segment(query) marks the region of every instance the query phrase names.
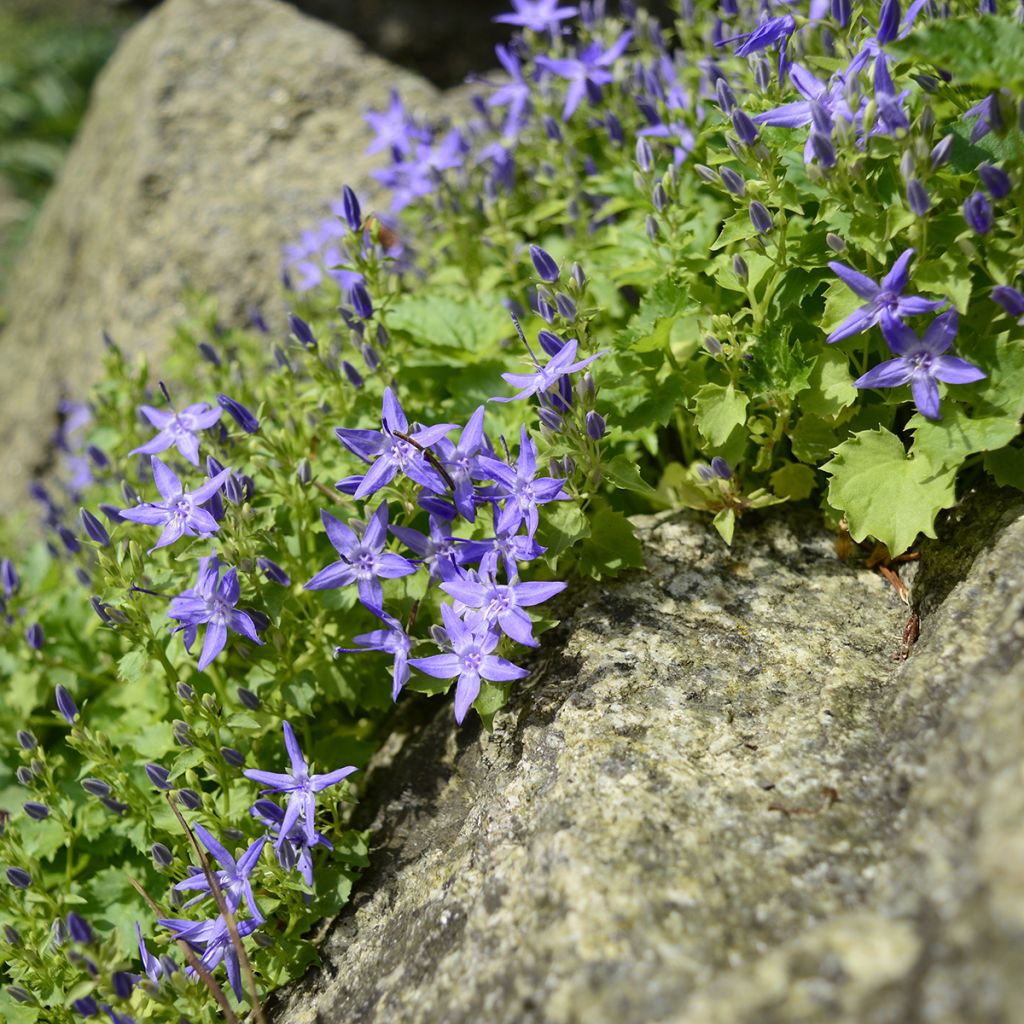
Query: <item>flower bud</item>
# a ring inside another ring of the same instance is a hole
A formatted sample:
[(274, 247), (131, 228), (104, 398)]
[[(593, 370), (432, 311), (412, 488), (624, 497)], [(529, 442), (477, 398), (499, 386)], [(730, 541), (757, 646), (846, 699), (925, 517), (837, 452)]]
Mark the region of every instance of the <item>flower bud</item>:
[(1013, 317), (1024, 317), (1024, 294), (1012, 286), (1000, 285), (993, 288), (990, 296)]
[(358, 233), (361, 229), (362, 225), (362, 218), (360, 204), (353, 190), (347, 185), (343, 186), (342, 205), (345, 219), (351, 231)]
[(155, 763), (147, 763), (144, 770), (152, 783), (158, 790), (171, 790), (173, 787), (169, 781), (170, 772), (165, 768)]
[(297, 341), (305, 347), (312, 349), (316, 347), (316, 339), (310, 326), (301, 318), (294, 314), (290, 314), (288, 319), (292, 335)]
[(714, 336), (709, 334), (704, 337), (703, 344), (707, 352), (713, 356), (716, 356), (722, 354), (723, 350), (721, 343)]
[(101, 799), (109, 796), (111, 792), (111, 787), (102, 779), (90, 777), (81, 780), (81, 785), (84, 790), (91, 795)]
[(831, 12), (833, 17), (841, 28), (846, 28), (849, 23), (851, 15), (851, 0), (831, 0)]
[(349, 292), (349, 298), (352, 305), (358, 315), (364, 320), (371, 319), (373, 312), (373, 308), (371, 298), (365, 285), (361, 280), (353, 285)]
[(846, 242), (838, 235), (829, 231), (826, 236), (826, 241), (829, 248), (838, 253), (844, 252), (846, 248)]
[(561, 129), (557, 121), (549, 115), (543, 116), (543, 124), (546, 136), (549, 141), (562, 142), (562, 134)]
[(735, 254), (732, 261), (733, 271), (738, 280), (745, 284), (749, 276), (749, 269), (747, 264), (743, 257), (739, 254)]
[(722, 167), (719, 172), (722, 183), (729, 192), (738, 196), (743, 196), (745, 192), (745, 182), (742, 176), (732, 168), (728, 167)]
[(810, 136), (811, 148), (821, 167), (826, 169), (835, 166), (837, 160), (834, 146), (830, 137), (813, 130)]
[(564, 346), (564, 341), (552, 332), (542, 328), (538, 333), (537, 340), (543, 351), (549, 356), (554, 357), (561, 351)]
[(711, 469), (715, 476), (727, 480), (732, 478), (733, 474), (726, 460), (716, 455), (711, 462)]
[(554, 410), (547, 406), (541, 406), (538, 410), (538, 418), (543, 426), (555, 433), (561, 432), (562, 427), (562, 417)]
[(576, 305), (570, 297), (561, 291), (555, 294), (555, 305), (558, 312), (564, 319), (571, 321), (575, 321), (577, 314), (577, 309)]
[(236, 692), (239, 699), (243, 706), (254, 711), (260, 710), (261, 704), (259, 697), (252, 691), (243, 687), (239, 687)]
[(6, 923), (3, 927), (4, 937), (7, 943), (13, 947), (21, 947), (23, 943), (20, 933), (14, 927)]
[(217, 394), (217, 403), (227, 411), (244, 432), (252, 434), (258, 432), (260, 427), (259, 420), (242, 404), (224, 394)]
[[(114, 971), (111, 976), (111, 981), (115, 996), (120, 999), (125, 999), (130, 998), (134, 985), (133, 975), (126, 971)], [(121, 1021), (125, 1020), (122, 1016)]]
[(657, 241), (661, 234), (661, 232), (658, 220), (653, 215), (648, 214), (645, 220), (645, 234), (652, 243)]
[(963, 203), (962, 212), (965, 220), (971, 229), (978, 234), (985, 234), (991, 229), (993, 222), (991, 207), (983, 192), (974, 191)]
[(669, 199), (665, 189), (660, 181), (655, 186), (652, 192), (652, 202), (657, 212), (662, 213), (669, 204)]
[(60, 713), (70, 725), (74, 725), (78, 712), (76, 705), (70, 694), (62, 685), (57, 685), (55, 692), (57, 706)]
[(879, 18), (879, 25), (876, 35), (878, 43), (883, 44), (890, 42), (895, 38), (897, 33), (901, 14), (899, 0), (883, 0)]
[(225, 763), (232, 767), (237, 768), (243, 767), (245, 763), (244, 755), (241, 752), (234, 748), (223, 746), (220, 749), (221, 756)]
[(6, 868), (6, 876), (10, 884), (18, 889), (27, 889), (31, 884), (32, 879), (28, 872), (18, 867)]
[(198, 810), (202, 805), (202, 799), (199, 793), (189, 788), (182, 788), (177, 793), (177, 801), (189, 810)]
[(35, 777), (31, 768), (24, 766), (20, 766), (16, 771), (16, 778), (21, 785), (28, 787), (34, 785)]
[(715, 183), (718, 178), (718, 176), (712, 168), (703, 164), (695, 164), (694, 169), (700, 178), (709, 183)]
[(26, 814), (31, 818), (38, 821), (42, 821), (49, 817), (50, 809), (44, 804), (34, 801), (29, 801), (23, 804), (23, 808)]
[(188, 723), (181, 720), (175, 720), (173, 727), (173, 732), (176, 741), (180, 746), (192, 747), (191, 729)]
[(556, 261), (543, 249), (536, 245), (531, 245), (529, 249), (531, 259), (537, 273), (541, 280), (551, 283), (558, 281), (560, 271)]
[(976, 170), (983, 185), (994, 200), (999, 200), (1009, 194), (1012, 188), (1012, 184), (1007, 172), (988, 163), (981, 163)]
[(908, 205), (913, 213), (919, 217), (925, 216), (930, 208), (930, 200), (926, 189), (919, 179), (912, 178), (907, 182), (906, 193)]
[(33, 734), (26, 730), (18, 730), (16, 735), (19, 744), (22, 749), (26, 751), (34, 751), (37, 747), (37, 742)]
[(742, 109), (736, 108), (732, 113), (732, 124), (737, 136), (742, 143), (749, 147), (754, 145), (758, 138), (757, 127), (749, 115), (745, 113)]
[(932, 149), (930, 157), (932, 170), (936, 170), (948, 162), (954, 143), (955, 139), (954, 135), (950, 134), (941, 139)]
[(80, 551), (81, 547), (80, 543), (75, 535), (70, 529), (65, 526), (58, 526), (57, 532), (66, 550), (71, 554), (76, 554)]
[(649, 143), (646, 138), (641, 136), (637, 140), (635, 150), (636, 161), (641, 171), (646, 174), (652, 169), (654, 161), (653, 154)]
[(4, 558), (0, 563), (0, 584), (3, 587), (4, 595), (8, 600), (15, 594), (19, 587), (20, 583), (18, 574), (12, 562), (9, 558)]
[(17, 1003), (32, 1005), (37, 1005), (37, 999), (29, 992), (20, 986), (14, 985), (10, 985), (6, 990), (9, 996)]
[(72, 940), (84, 944), (88, 944), (92, 942), (94, 938), (94, 934), (92, 928), (84, 918), (76, 912), (72, 911), (67, 916), (66, 920), (68, 931)]
[(766, 235), (770, 233), (773, 229), (773, 222), (770, 213), (763, 204), (756, 200), (750, 203), (749, 212), (750, 221), (759, 234)]
[(173, 862), (173, 856), (169, 848), (160, 842), (155, 842), (151, 848), (151, 856), (156, 866), (164, 868), (170, 867)]
[(736, 97), (732, 89), (727, 81), (724, 77), (719, 77), (715, 84), (715, 90), (717, 102), (721, 109), (726, 114), (731, 114), (737, 106)]
[(341, 365), (342, 370), (351, 385), (356, 388), (362, 388), (364, 384), (363, 378), (353, 366), (346, 360), (342, 360)]
[(586, 414), (586, 430), (588, 435), (591, 439), (596, 441), (601, 439), (606, 432), (606, 424), (604, 418), (598, 413), (592, 410)]
[(110, 540), (109, 534), (101, 522), (87, 508), (80, 508), (80, 518), (84, 529), (88, 537), (96, 543), (104, 547), (108, 545)]

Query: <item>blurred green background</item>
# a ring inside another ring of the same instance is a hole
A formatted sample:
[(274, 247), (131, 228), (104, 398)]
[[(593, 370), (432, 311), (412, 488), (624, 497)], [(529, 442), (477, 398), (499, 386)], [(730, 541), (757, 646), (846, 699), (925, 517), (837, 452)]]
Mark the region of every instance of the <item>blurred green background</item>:
[(137, 15), (98, 0), (1, 0), (0, 5), (0, 296), (16, 255), (31, 230), (31, 224), (64, 159), (85, 110), (92, 82), (115, 46), (119, 37)]

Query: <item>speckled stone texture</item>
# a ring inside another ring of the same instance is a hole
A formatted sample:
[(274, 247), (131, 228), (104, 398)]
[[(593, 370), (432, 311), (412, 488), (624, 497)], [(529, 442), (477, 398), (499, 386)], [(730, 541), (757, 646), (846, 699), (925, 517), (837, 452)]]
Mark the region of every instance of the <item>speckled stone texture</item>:
[(271, 1001), (272, 1020), (292, 1024), (644, 1024), (815, 1022), (1006, 1022), (1024, 1020), (1024, 502), (1000, 493), (968, 503), (961, 521), (947, 523), (944, 540), (927, 548), (913, 588), (922, 634), (906, 662), (897, 658), (909, 612), (879, 575), (837, 560), (817, 521), (776, 515), (742, 527), (731, 551), (696, 517), (664, 516), (644, 521), (650, 572), (585, 590), (490, 733), (452, 727), (450, 709), (394, 738), (371, 774), (363, 808), (375, 808), (373, 866), (324, 943), (325, 966)]
[(326, 214), (326, 206), (348, 182), (364, 191), (377, 158), (364, 156), (371, 134), (361, 118), (366, 107), (385, 107), (391, 87), (398, 87), (413, 108), (441, 109), (436, 89), (367, 52), (350, 36), (273, 0), (167, 0), (128, 34), (98, 81), (83, 127), (5, 293), (11, 316), (0, 337), (0, 480), (0, 515), (22, 501), (30, 474), (46, 457), (61, 391), (81, 396), (98, 371), (103, 327), (128, 350), (159, 353), (184, 310), (180, 299), (186, 283), (215, 294), (224, 322), (245, 322), (252, 307), (265, 305), (272, 321), (284, 321), (278, 284), (282, 245)]

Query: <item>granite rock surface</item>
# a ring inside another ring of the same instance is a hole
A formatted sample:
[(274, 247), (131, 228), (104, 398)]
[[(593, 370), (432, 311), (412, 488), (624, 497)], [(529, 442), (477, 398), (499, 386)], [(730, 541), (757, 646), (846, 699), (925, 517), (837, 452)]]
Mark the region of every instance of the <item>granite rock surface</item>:
[(81, 396), (98, 371), (103, 328), (127, 350), (159, 353), (183, 313), (182, 294), (187, 284), (216, 294), (224, 322), (244, 322), (253, 306), (266, 306), (271, 318), (283, 319), (278, 285), (282, 245), (325, 215), (327, 203), (349, 182), (366, 196), (375, 159), (364, 155), (371, 136), (361, 117), (367, 107), (384, 108), (391, 88), (398, 87), (411, 106), (439, 109), (438, 92), (422, 80), (370, 54), (348, 34), (307, 17), (278, 0), (167, 0), (128, 33), (96, 84), (88, 115), (6, 291), (10, 317), (0, 336), (4, 372), (0, 377), (0, 475), (0, 515), (22, 501), (30, 474), (46, 462), (57, 401), (63, 393)]
[(816, 521), (773, 516), (744, 527), (728, 550), (706, 524), (688, 516), (662, 516), (644, 522), (650, 572), (594, 586), (570, 609), (491, 733), (452, 727), (449, 710), (392, 742), (372, 772), (363, 806), (375, 809), (373, 866), (324, 942), (324, 966), (271, 1002), (274, 1021), (379, 1024), (677, 1024), (803, 1022), (1013, 1022), (1024, 1012), (1024, 502), (1006, 495), (973, 502), (911, 573), (921, 638), (900, 658), (909, 612), (881, 576), (838, 559)]

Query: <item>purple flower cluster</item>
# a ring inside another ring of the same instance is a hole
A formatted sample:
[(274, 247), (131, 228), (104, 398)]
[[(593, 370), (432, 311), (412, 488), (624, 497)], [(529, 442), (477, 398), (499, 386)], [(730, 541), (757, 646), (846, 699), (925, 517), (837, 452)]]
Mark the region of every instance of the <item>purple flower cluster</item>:
[[(524, 608), (541, 603), (565, 588), (563, 583), (520, 583), (519, 567), (545, 553), (535, 539), (542, 505), (569, 498), (563, 478), (538, 475), (536, 447), (526, 428), (522, 427), (517, 458), (501, 458), (484, 431), (484, 406), (478, 407), (464, 428), (448, 423), (431, 426), (411, 425), (395, 393), (388, 387), (383, 400), (380, 430), (337, 428), (340, 443), (368, 466), (364, 473), (339, 481), (338, 489), (358, 499), (369, 498), (385, 486), (404, 479), (416, 488), (416, 501), (427, 517), (427, 534), (405, 526), (390, 526), (390, 533), (409, 549), (409, 556), (386, 550), (389, 528), (388, 502), (378, 502), (361, 535), (328, 513), (322, 512), (324, 528), (339, 558), (309, 579), (306, 589), (319, 590), (356, 585), (361, 603), (383, 622), (384, 627), (355, 637), (356, 648), (336, 648), (336, 652), (380, 651), (392, 656), (392, 695), (395, 700), (414, 669), (436, 678), (457, 680), (455, 714), (460, 724), (479, 693), (482, 680), (507, 683), (528, 673), (494, 652), (503, 636), (516, 643), (534, 646), (531, 622)], [(456, 602), (441, 606), (443, 623), (431, 631), (442, 653), (420, 658), (409, 657), (415, 642), (397, 618), (384, 610), (383, 581), (411, 575), (421, 569)], [(492, 398), (499, 403), (537, 396), (543, 412), (556, 405), (564, 414), (572, 405), (572, 389), (561, 387), (571, 374), (585, 369), (600, 353), (577, 361), (577, 339), (562, 342), (549, 332), (554, 353), (544, 364), (533, 356), (533, 372), (502, 375), (519, 392), (514, 396)], [(482, 541), (452, 535), (459, 521), (474, 524), (481, 509), (489, 507), (494, 525), (494, 538)], [(558, 268), (541, 249), (532, 256), (539, 272), (558, 278)], [(459, 430), (457, 442), (447, 435)]]

